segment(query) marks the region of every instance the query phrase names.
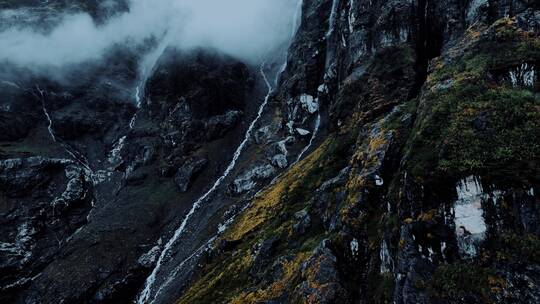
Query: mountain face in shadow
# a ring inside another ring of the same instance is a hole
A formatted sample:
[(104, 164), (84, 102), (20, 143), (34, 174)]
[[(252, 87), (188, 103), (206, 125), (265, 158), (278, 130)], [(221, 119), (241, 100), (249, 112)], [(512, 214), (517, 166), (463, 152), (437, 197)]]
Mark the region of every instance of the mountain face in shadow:
[[(7, 63), (0, 68), (0, 302), (4, 303), (540, 303), (540, 192), (539, 8), (535, 1), (515, 0), (483, 1), (376, 1), (300, 0), (292, 25), (290, 42), (276, 46), (256, 63), (206, 47), (182, 49), (166, 45), (142, 74), (141, 63), (159, 41), (148, 40), (144, 46), (114, 45), (98, 60), (91, 60), (56, 73), (45, 73)], [(34, 12), (55, 26), (54, 12), (66, 10), (89, 13), (98, 25), (130, 8), (121, 2), (0, 1), (0, 11)], [(44, 20), (30, 18), (21, 21), (14, 18), (0, 20), (0, 29)]]

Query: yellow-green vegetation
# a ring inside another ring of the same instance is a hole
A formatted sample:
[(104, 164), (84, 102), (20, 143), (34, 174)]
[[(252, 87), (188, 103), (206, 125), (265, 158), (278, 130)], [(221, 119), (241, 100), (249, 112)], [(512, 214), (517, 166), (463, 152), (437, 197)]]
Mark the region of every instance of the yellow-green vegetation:
[[(293, 234), (292, 229), (295, 221), (294, 214), (303, 209), (310, 210), (309, 201), (316, 189), (325, 181), (335, 176), (345, 165), (351, 144), (350, 135), (329, 138), (308, 157), (294, 166), (279, 178), (278, 182), (263, 191), (253, 200), (252, 204), (223, 235), (221, 239), (240, 244), (234, 249), (221, 254), (205, 267), (195, 283), (177, 303), (255, 303), (276, 298), (300, 282), (302, 263), (310, 257), (314, 248), (318, 245), (323, 237), (332, 237), (324, 234), (321, 224), (313, 220), (310, 230), (304, 235)], [(273, 257), (288, 256), (282, 262), (283, 273), (280, 279), (270, 283), (264, 284), (253, 279), (249, 274), (253, 263), (252, 248), (258, 243), (273, 236), (279, 240)]]
[(473, 264), (459, 263), (438, 266), (433, 276), (430, 280), (416, 282), (416, 287), (422, 289), (426, 289), (431, 297), (446, 299), (462, 299), (468, 295), (480, 296), (485, 301), (489, 303), (489, 299), (501, 291), (506, 287), (504, 280), (499, 277), (490, 269), (477, 266)]
[(298, 279), (301, 272), (302, 263), (309, 257), (308, 253), (303, 252), (296, 255), (292, 261), (282, 261), (283, 275), (281, 279), (272, 283), (268, 286), (262, 286), (262, 288), (255, 291), (244, 292), (232, 299), (231, 304), (238, 304), (259, 303), (262, 301), (266, 301), (274, 299), (290, 287), (298, 284)]
[(435, 64), (435, 70), (429, 78), (426, 91), (421, 98), (419, 117), (409, 147), (409, 168), (417, 179), (429, 179), (431, 175), (461, 176), (473, 171), (482, 174), (523, 177), (534, 175), (534, 168), (538, 168), (538, 157), (540, 153), (540, 101), (534, 87), (515, 86), (510, 83), (495, 79), (497, 73), (506, 73), (510, 69), (527, 62), (540, 60), (540, 38), (532, 33), (515, 29), (512, 19), (505, 19), (494, 25), (487, 33), (493, 33), (493, 38), (482, 40), (467, 53), (446, 63)]
[[(407, 88), (411, 81), (407, 75), (412, 76), (415, 59), (414, 52), (410, 47), (404, 46), (387, 48), (375, 54), (372, 59), (361, 65), (366, 70), (359, 73), (354, 73), (344, 81), (339, 93), (334, 104), (331, 105), (331, 111), (334, 116), (344, 120), (343, 129), (347, 131), (353, 128), (358, 124), (369, 122), (372, 119), (376, 119), (381, 113), (385, 113), (387, 109), (399, 104), (405, 102), (408, 94)], [(402, 75), (397, 78), (396, 75)]]
[(501, 235), (500, 240), (501, 246), (496, 252), (495, 260), (502, 262), (527, 263), (533, 262), (536, 263), (540, 263), (540, 240), (536, 236), (532, 234), (518, 235), (512, 232), (506, 232)]
[(337, 139), (328, 139), (315, 151), (301, 162), (294, 166), (279, 179), (279, 182), (263, 191), (259, 196), (255, 198), (251, 206), (235, 223), (225, 234), (225, 238), (232, 240), (238, 240), (243, 238), (248, 234), (256, 230), (256, 228), (274, 218), (279, 212), (291, 210), (295, 203), (305, 203), (310, 196), (310, 192), (314, 190), (333, 174), (337, 174), (336, 166), (334, 153), (340, 144)]
[[(285, 298), (293, 302), (299, 299), (286, 297), (304, 280), (311, 287), (316, 270), (305, 266), (314, 261), (313, 250), (323, 238), (330, 238), (333, 244), (349, 244), (342, 236), (326, 234), (318, 217), (313, 217), (310, 229), (304, 234), (294, 233), (295, 213), (303, 209), (313, 213), (311, 204), (314, 192), (323, 182), (337, 175), (339, 170), (349, 165), (351, 170), (346, 184), (329, 192), (341, 198), (330, 202), (350, 234), (368, 246), (361, 254), (370, 264), (359, 279), (356, 273), (341, 272), (352, 285), (367, 277), (368, 289), (363, 296), (371, 303), (391, 303), (394, 289), (394, 275), (381, 274), (377, 265), (381, 243), (384, 236), (398, 236), (400, 226), (416, 222), (425, 224), (438, 220), (437, 206), (426, 206), (422, 213), (403, 219), (397, 213), (388, 215), (386, 204), (399, 208), (402, 201), (402, 172), (407, 171), (422, 184), (435, 179), (458, 178), (471, 173), (491, 177), (503, 176), (507, 179), (533, 179), (537, 171), (540, 152), (540, 102), (535, 87), (510, 83), (504, 73), (525, 63), (540, 62), (540, 40), (536, 34), (518, 29), (512, 19), (503, 19), (488, 28), (470, 29), (460, 45), (432, 63), (426, 84), (420, 96), (407, 101), (410, 85), (414, 57), (408, 48), (377, 54), (377, 59), (368, 64), (364, 74), (347, 79), (331, 111), (335, 121), (343, 119), (339, 137), (330, 137), (311, 155), (288, 170), (277, 181), (254, 198), (250, 206), (225, 233), (220, 240), (232, 246), (214, 257), (202, 270), (194, 285), (184, 295), (178, 303), (256, 303)], [(537, 260), (540, 243), (537, 238), (528, 235), (524, 240), (509, 234), (500, 239), (505, 249), (497, 250), (481, 263), (477, 261), (438, 265), (431, 280), (418, 280), (414, 285), (433, 298), (454, 300), (472, 295), (488, 301), (507, 287), (495, 270), (499, 261)], [(271, 254), (271, 261), (260, 266), (252, 248), (268, 239), (277, 240)], [(374, 174), (386, 174), (379, 170), (401, 171), (382, 184), (375, 185)], [(388, 244), (390, 252), (406, 248), (406, 240), (395, 237)], [(278, 263), (281, 271), (279, 276), (266, 276)], [(394, 105), (402, 104), (393, 113), (381, 119)], [(395, 168), (404, 154), (404, 167)], [(399, 159), (384, 161), (388, 155)], [(395, 82), (395, 74), (404, 76)], [(427, 238), (436, 238), (433, 234), (427, 233)], [(403, 90), (387, 90), (391, 87)]]

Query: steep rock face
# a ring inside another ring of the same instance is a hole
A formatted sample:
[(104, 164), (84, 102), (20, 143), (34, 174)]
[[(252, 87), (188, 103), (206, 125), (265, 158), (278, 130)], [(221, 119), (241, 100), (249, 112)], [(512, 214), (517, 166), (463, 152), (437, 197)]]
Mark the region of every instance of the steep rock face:
[(29, 73), (23, 78), (16, 68), (8, 66), (2, 71), (6, 79), (1, 82), (3, 94), (1, 124), (6, 127), (0, 147), (1, 169), (0, 205), (2, 209), (2, 238), (1, 299), (8, 302), (29, 303), (131, 302), (154, 265), (167, 236), (161, 234), (174, 228), (196, 199), (229, 160), (258, 104), (246, 100), (261, 100), (261, 86), (258, 71), (236, 60), (212, 51), (199, 50), (180, 54), (172, 48), (163, 54), (143, 93), (136, 94), (135, 75), (137, 57), (129, 51), (118, 49), (110, 52), (102, 63), (89, 63), (82, 71), (76, 67), (57, 78), (46, 78)]
[[(304, 1), (302, 24), (289, 51), (287, 66), (280, 79), (273, 114), (280, 124), (272, 128), (278, 142), (292, 136), (286, 150), (297, 156), (303, 143), (297, 128), (312, 130), (320, 112), (322, 126), (305, 159), (293, 165), (254, 197), (247, 208), (216, 241), (197, 277), (177, 303), (523, 303), (539, 301), (538, 258), (535, 252), (540, 244), (537, 226), (539, 217), (538, 178), (538, 92), (539, 32), (538, 5), (529, 1), (453, 1), (442, 3), (431, 1)], [(273, 138), (261, 130), (261, 139)]]
[[(0, 176), (2, 196), (2, 240), (0, 253), (2, 262), (0, 268), (2, 274), (2, 294), (7, 295), (29, 281), (59, 252), (62, 245), (66, 243), (76, 230), (86, 224), (86, 217), (92, 205), (92, 183), (80, 168), (73, 161), (64, 159), (50, 159), (37, 157), (22, 159), (10, 159), (0, 161)], [(10, 301), (9, 296), (3, 300)]]
[(423, 1), (303, 0), (300, 28), (295, 33), (283, 67), (278, 53), (258, 68), (209, 50), (179, 51), (168, 47), (147, 76), (136, 75), (138, 56), (121, 48), (110, 52), (102, 63), (68, 73), (65, 79), (46, 79), (18, 69), (18, 73), (1, 73), (0, 136), (0, 301), (18, 303), (150, 303), (529, 303), (540, 301), (538, 164), (539, 142), (538, 66), (540, 54), (538, 5), (533, 1)]

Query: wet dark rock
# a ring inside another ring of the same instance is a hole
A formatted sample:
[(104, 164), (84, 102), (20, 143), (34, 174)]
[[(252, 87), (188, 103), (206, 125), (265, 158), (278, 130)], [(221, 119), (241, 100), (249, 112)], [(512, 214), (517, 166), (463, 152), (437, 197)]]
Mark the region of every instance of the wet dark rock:
[(0, 129), (4, 131), (0, 135), (0, 141), (15, 141), (20, 139), (26, 137), (33, 126), (28, 122), (31, 120), (31, 116), (27, 115), (18, 115), (14, 113), (5, 111), (0, 111)]
[(306, 231), (310, 228), (311, 224), (311, 218), (307, 210), (302, 210), (298, 212), (296, 212), (294, 216), (297, 221), (293, 226), (295, 233), (300, 234), (300, 235), (306, 233)]
[(261, 270), (269, 263), (271, 259), (276, 246), (278, 245), (278, 240), (275, 238), (271, 238), (262, 241), (254, 246), (251, 250), (252, 258), (253, 256), (253, 263), (251, 268), (250, 273), (254, 278), (260, 276)]
[[(536, 303), (540, 301), (539, 273), (540, 227), (537, 145), (538, 32), (540, 16), (535, 2), (516, 0), (486, 1), (354, 1), (304, 0), (300, 27), (288, 51), (287, 62), (265, 109), (230, 176), (198, 208), (184, 227), (187, 231), (156, 278), (163, 291), (156, 303), (256, 302), (261, 303)], [(16, 67), (2, 66), (11, 76), (1, 81), (0, 144), (0, 303), (132, 303), (156, 262), (164, 243), (197, 200), (223, 173), (267, 90), (256, 68), (213, 50), (166, 50), (146, 84), (139, 110), (134, 103), (139, 54), (119, 46), (106, 55), (102, 63), (89, 62), (83, 71), (74, 67), (63, 82), (28, 74)], [(110, 1), (73, 2), (7, 1), (2, 7), (38, 6), (38, 16), (48, 4), (55, 12), (46, 23), (50, 26), (62, 12), (89, 12), (98, 23), (125, 9), (121, 6), (106, 7)], [(113, 162), (108, 161), (112, 147), (122, 138), (126, 139)], [(474, 254), (462, 255), (463, 239), (470, 239)], [(261, 69), (273, 75), (283, 62), (269, 63)], [(485, 226), (479, 241), (473, 240), (475, 225)], [(302, 161), (294, 162), (308, 142), (313, 142)], [(463, 204), (471, 222), (463, 224)], [(316, 133), (314, 127), (319, 114), (321, 124)], [(173, 280), (167, 279), (181, 265)]]
[(208, 163), (208, 159), (200, 159), (198, 160), (190, 160), (180, 167), (175, 175), (174, 180), (180, 192), (186, 192), (189, 188), (190, 185), (193, 180), (205, 167)]
[(86, 223), (86, 217), (91, 207), (91, 198), (92, 185), (86, 175), (85, 171), (69, 160), (38, 157), (33, 157), (22, 159), (9, 159), (0, 161), (0, 196), (2, 197), (0, 205), (0, 222), (3, 228), (0, 233), (0, 271), (3, 275), (0, 279), (0, 289), (6, 294), (26, 283), (31, 276), (51, 262), (59, 251), (61, 246), (66, 243), (74, 232)]
[(269, 178), (275, 171), (274, 167), (268, 164), (266, 165), (260, 165), (248, 170), (234, 180), (234, 182), (230, 185), (229, 189), (232, 193), (238, 195), (247, 192), (251, 190), (255, 187), (256, 183), (262, 180)]
[(319, 303), (333, 303), (346, 301), (347, 297), (346, 291), (340, 283), (339, 275), (339, 271), (337, 267), (337, 259), (330, 249), (328, 249), (323, 241), (316, 249), (313, 256), (302, 265), (302, 277), (304, 280), (297, 288), (296, 292), (303, 298), (308, 298), (313, 299)]
[(206, 126), (207, 130), (207, 139), (212, 140), (223, 137), (222, 136), (233, 128), (243, 114), (241, 111), (229, 111), (222, 115), (211, 117), (208, 121)]

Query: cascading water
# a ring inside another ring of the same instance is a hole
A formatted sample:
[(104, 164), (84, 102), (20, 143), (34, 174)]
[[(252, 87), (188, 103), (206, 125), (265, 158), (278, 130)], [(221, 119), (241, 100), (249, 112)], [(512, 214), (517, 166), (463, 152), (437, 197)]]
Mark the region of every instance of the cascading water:
[(127, 137), (128, 136), (124, 135), (118, 141), (113, 147), (113, 148), (109, 154), (108, 162), (113, 164), (119, 161), (120, 159), (120, 153), (122, 150), (124, 146), (125, 141)]
[(349, 7), (348, 22), (349, 34), (352, 34), (354, 31), (354, 22), (356, 21), (356, 17), (354, 9), (355, 5), (355, 4), (354, 0), (349, 0)]
[(45, 102), (44, 91), (37, 85), (36, 84), (36, 89), (39, 93), (42, 106), (42, 109), (46, 118), (48, 122), (48, 124), (47, 128), (53, 142), (56, 142), (56, 136), (54, 135), (53, 128), (53, 123), (51, 118), (46, 108)]
[(326, 34), (327, 39), (328, 38), (333, 34), (335, 27), (335, 21), (337, 16), (339, 4), (340, 1), (338, 0), (333, 0), (330, 17), (328, 23), (329, 21), (329, 28)]
[(298, 0), (297, 6), (295, 12), (293, 19), (293, 23), (291, 35), (291, 40), (295, 36), (297, 31), (300, 26), (301, 20), (302, 15), (301, 17), (302, 10), (303, 0)]
[[(295, 12), (293, 19), (290, 41), (292, 41), (296, 34), (301, 24), (302, 10), (303, 0), (298, 0)], [(279, 75), (280, 75), (286, 70), (287, 66), (287, 60), (285, 60), (285, 61), (280, 68), (278, 72), (278, 78), (277, 76), (275, 80), (275, 84), (277, 87), (279, 80)]]
[(264, 62), (261, 66), (260, 71), (268, 89), (268, 92), (263, 102), (260, 106), (257, 115), (250, 125), (245, 135), (243, 140), (236, 150), (230, 163), (222, 175), (215, 182), (212, 187), (197, 200), (184, 218), (180, 225), (166, 244), (160, 255), (152, 272), (145, 282), (145, 287), (138, 297), (137, 302), (141, 304), (146, 303), (151, 303), (156, 298), (152, 294), (156, 277), (160, 270), (163, 264), (169, 256), (169, 252), (183, 233), (186, 226), (189, 220), (200, 206), (222, 183), (234, 168), (240, 156), (251, 137), (253, 131), (257, 123), (261, 117), (273, 91), (270, 83), (263, 69), (264, 67)]
[[(332, 36), (335, 30), (335, 20), (337, 17), (339, 4), (339, 0), (333, 0), (333, 2), (328, 24), (329, 27), (326, 33), (325, 37), (327, 40), (327, 56), (325, 66), (326, 73), (325, 74), (325, 82), (332, 80), (332, 60), (333, 62), (332, 54), (330, 50), (330, 44), (328, 41)], [(296, 159), (295, 163), (299, 162), (305, 154), (310, 149), (314, 142), (319, 131), (321, 122), (321, 116), (320, 111), (316, 118), (315, 123), (309, 143), (305, 146)], [(319, 91), (319, 93), (323, 92), (328, 94), (328, 86), (325, 84), (320, 87), (325, 89)]]
[(37, 84), (36, 89), (40, 96), (38, 98), (40, 99), (43, 112), (46, 118), (48, 124), (47, 128), (53, 142), (58, 143), (62, 146), (65, 151), (77, 162), (83, 167), (86, 172), (87, 176), (89, 176), (91, 180), (94, 180), (94, 171), (90, 168), (88, 160), (84, 156), (79, 153), (68, 144), (59, 138), (54, 134), (53, 123), (52, 119), (46, 107), (45, 98), (45, 90), (41, 89)]
[[(171, 42), (172, 36), (166, 33), (165, 32), (161, 41), (155, 49), (145, 56), (142, 61), (139, 73), (140, 77), (139, 84), (135, 87), (134, 99), (136, 103), (136, 111), (130, 120), (129, 125), (130, 130), (134, 129), (138, 111), (141, 108), (144, 96), (146, 83), (153, 73), (156, 67), (158, 61), (165, 51), (167, 47)], [(109, 154), (109, 162), (114, 163), (119, 160), (119, 156), (123, 148), (127, 136), (124, 135), (116, 142)]]
[[(257, 123), (260, 119), (266, 107), (273, 92), (273, 88), (264, 71), (265, 62), (260, 65), (260, 73), (268, 89), (267, 94), (259, 108), (256, 116), (249, 126), (242, 141), (234, 153), (231, 161), (221, 176), (215, 182), (210, 189), (206, 192), (194, 203), (189, 211), (185, 216), (180, 225), (175, 231), (173, 235), (165, 245), (158, 258), (155, 266), (151, 273), (147, 278), (143, 289), (139, 295), (136, 302), (140, 304), (152, 303), (161, 292), (175, 277), (177, 273), (185, 263), (199, 254), (212, 243), (224, 229), (221, 225), (218, 230), (218, 234), (211, 238), (190, 256), (175, 267), (175, 269), (158, 289), (154, 291), (157, 276), (164, 264), (170, 256), (170, 251), (183, 233), (189, 220), (200, 207), (203, 202), (219, 187), (232, 171), (247, 144), (251, 138), (254, 129)], [(295, 14), (292, 27), (292, 36), (294, 36), (299, 26), (300, 13), (302, 5), (302, 0), (299, 0)], [(276, 77), (276, 83), (286, 66), (286, 60), (281, 69)], [(165, 44), (161, 52), (165, 51), (166, 46)], [(154, 66), (157, 61), (157, 57), (153, 64)]]
[(302, 158), (305, 153), (310, 149), (318, 133), (320, 126), (321, 120), (321, 116), (320, 112), (317, 116), (312, 134), (312, 135), (308, 144), (301, 152), (298, 156), (296, 162), (299, 162)]
[[(192, 259), (200, 257), (201, 254), (212, 247), (213, 242), (223, 233), (234, 220), (236, 216), (236, 213), (222, 223), (218, 225), (217, 233), (214, 235), (206, 242), (196, 250), (189, 256), (177, 265), (175, 269), (171, 273), (168, 277), (166, 281), (156, 290), (155, 294), (154, 299), (158, 297), (165, 288), (167, 288), (177, 275), (183, 268), (185, 264), (192, 260)], [(246, 204), (237, 214), (241, 214), (250, 204)]]

